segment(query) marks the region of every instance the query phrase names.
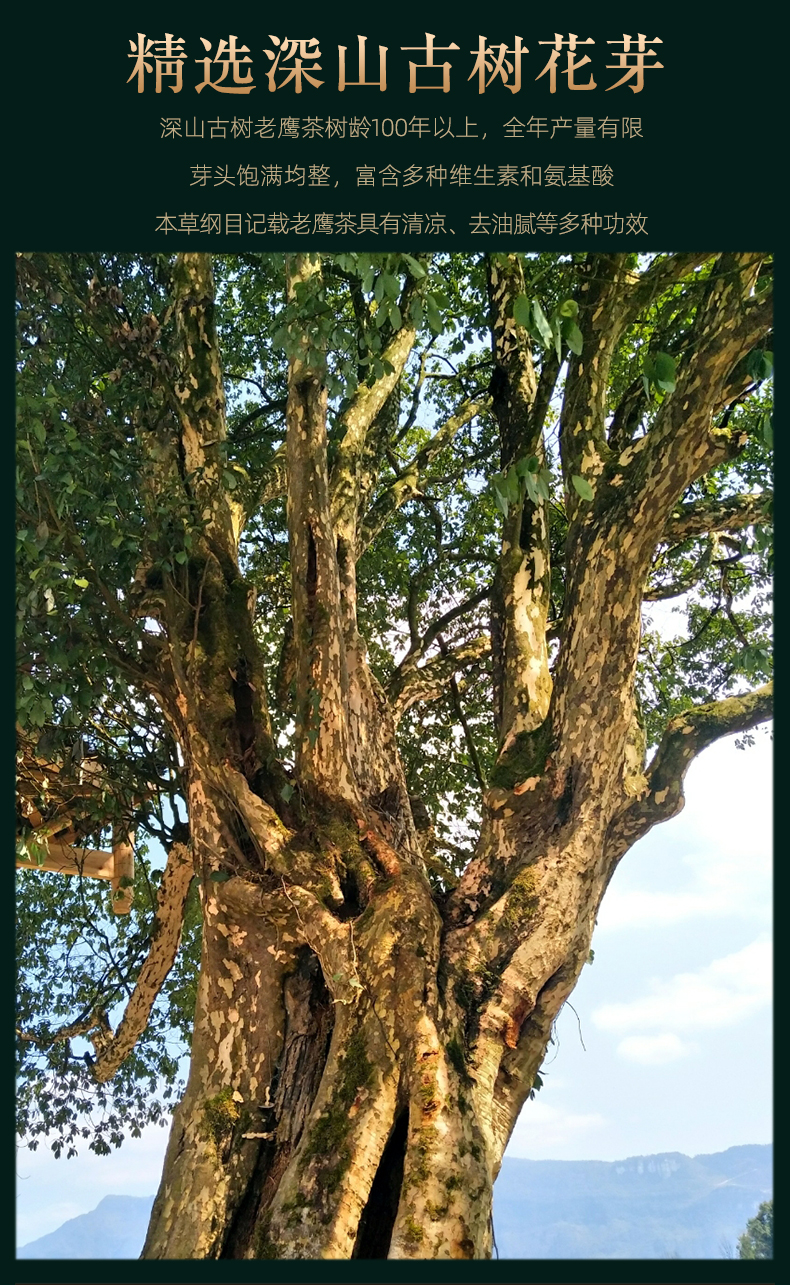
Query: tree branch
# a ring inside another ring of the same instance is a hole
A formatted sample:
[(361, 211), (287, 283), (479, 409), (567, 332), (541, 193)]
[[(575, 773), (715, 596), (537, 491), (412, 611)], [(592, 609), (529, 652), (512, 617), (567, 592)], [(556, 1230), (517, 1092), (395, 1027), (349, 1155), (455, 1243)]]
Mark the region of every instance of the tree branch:
[(665, 527), (664, 541), (669, 544), (677, 544), (700, 534), (738, 530), (768, 521), (770, 509), (773, 503), (773, 491), (764, 491), (717, 499), (704, 499), (676, 507)]
[(691, 252), (657, 257), (631, 290), (626, 316), (626, 325), (635, 319), (641, 311), (651, 306), (660, 295), (668, 288), (714, 257), (715, 252)]
[(134, 1047), (147, 1025), (153, 1005), (174, 962), (180, 941), (184, 909), (193, 871), (191, 854), (185, 844), (177, 843), (171, 847), (157, 896), (157, 911), (152, 927), (151, 945), (116, 1033), (108, 1042), (102, 1042), (100, 1051), (92, 1069), (94, 1077), (101, 1084), (111, 1078)]
[(266, 402), (247, 414), (237, 423), (233, 425), (233, 436), (236, 437), (242, 433), (249, 425), (255, 422), (260, 418), (273, 411), (277, 411), (284, 414), (287, 406), (287, 397)]
[(258, 487), (256, 499), (246, 516), (250, 516), (261, 507), (273, 500), (285, 496), (287, 491), (287, 470), (286, 445), (284, 441), (277, 449), (264, 467), (258, 481)]
[[(551, 693), (551, 680), (545, 626), (551, 600), (551, 557), (548, 506), (532, 497), (518, 480), (518, 501), (509, 507), (502, 524), (502, 542), (492, 601), (492, 639), (494, 654), (494, 696), (497, 728), (501, 746), (523, 731), (531, 731), (545, 720)], [(526, 290), (524, 268), (519, 256), (509, 255), (507, 259), (488, 257), (487, 268), (490, 326), (495, 367), (492, 379), (492, 408), (499, 428), (502, 470), (509, 470), (525, 457), (535, 456), (545, 469), (543, 430), (558, 363), (548, 356), (540, 380), (536, 374), (528, 332), (515, 318), (517, 300)]]
[(358, 543), (360, 556), (384, 527), (393, 513), (417, 495), (420, 485), (420, 473), (453, 439), (458, 432), (478, 414), (490, 408), (490, 398), (486, 397), (465, 403), (455, 415), (449, 418), (402, 469), (393, 482), (379, 494), (369, 510), (361, 526)]
[(233, 506), (225, 490), (223, 477), (224, 445), (227, 435), (224, 392), (219, 345), (214, 316), (215, 299), (211, 257), (206, 253), (187, 253), (178, 254), (173, 269), (174, 312), (182, 369), (174, 391), (179, 424), (184, 476), (206, 523), (206, 533), (220, 560), (235, 566), (237, 554)]
[(632, 802), (614, 818), (607, 833), (607, 855), (614, 865), (633, 844), (656, 824), (677, 815), (684, 806), (683, 782), (690, 763), (705, 748), (724, 736), (749, 730), (773, 717), (773, 684), (769, 683), (742, 696), (733, 696), (698, 706), (672, 719), (646, 772), (646, 792)]
[(397, 671), (388, 689), (393, 718), (397, 723), (405, 712), (416, 703), (438, 699), (447, 689), (448, 683), (454, 674), (484, 660), (490, 653), (490, 640), (485, 634), (480, 636), (428, 661), (422, 667), (414, 666), (405, 671)]
[(636, 429), (647, 405), (642, 376), (641, 373), (628, 387), (621, 397), (614, 414), (608, 433), (608, 443), (612, 451), (621, 452), (632, 440)]
[[(450, 675), (449, 686), (452, 703), (457, 717), (463, 730), (473, 768), (481, 791), (485, 790), (486, 782), (469, 724), (464, 712), (460, 696), (460, 691), (454, 672)], [(444, 659), (451, 654), (440, 634), (437, 639)]]
[[(330, 504), (333, 523), (338, 534), (342, 536), (350, 548), (354, 546), (358, 516), (356, 479), (370, 430), (399, 381), (416, 339), (416, 327), (411, 323), (405, 323), (395, 333), (381, 356), (382, 363), (390, 367), (389, 373), (385, 373), (371, 386), (361, 384), (343, 415), (339, 426), (342, 434), (330, 481)], [(416, 280), (408, 277), (401, 295), (399, 304), (403, 318), (408, 315), (408, 305), (416, 288)]]
[(643, 595), (643, 602), (663, 601), (679, 596), (691, 590), (705, 574), (710, 566), (716, 547), (716, 543), (711, 536), (706, 542), (705, 548), (689, 569), (676, 580), (664, 583), (659, 581), (648, 584)]

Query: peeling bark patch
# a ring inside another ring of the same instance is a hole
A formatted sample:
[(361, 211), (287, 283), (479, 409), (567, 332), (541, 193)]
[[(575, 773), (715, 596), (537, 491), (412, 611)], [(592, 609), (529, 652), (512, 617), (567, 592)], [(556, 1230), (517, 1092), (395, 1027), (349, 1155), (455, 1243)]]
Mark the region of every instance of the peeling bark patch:
[(529, 999), (524, 998), (517, 1006), (506, 1025), (504, 1036), (505, 1043), (509, 1049), (513, 1049), (517, 1047), (521, 1029), (525, 1019), (532, 1010), (534, 1006)]

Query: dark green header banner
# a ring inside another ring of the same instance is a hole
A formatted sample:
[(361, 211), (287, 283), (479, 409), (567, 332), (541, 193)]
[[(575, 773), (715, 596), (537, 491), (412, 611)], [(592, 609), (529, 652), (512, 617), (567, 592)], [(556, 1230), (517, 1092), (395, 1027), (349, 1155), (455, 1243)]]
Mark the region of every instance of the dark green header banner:
[(52, 247), (93, 246), (288, 250), (309, 244), (334, 249), (516, 247), (526, 249), (674, 247), (772, 243), (778, 211), (770, 198), (773, 82), (763, 36), (664, 8), (564, 6), (460, 12), (452, 5), (418, 7), (306, 6), (287, 12), (258, 7), (125, 6), (94, 21), (64, 10), (34, 27), (22, 17), (17, 45), (16, 135), (9, 203), (17, 240)]

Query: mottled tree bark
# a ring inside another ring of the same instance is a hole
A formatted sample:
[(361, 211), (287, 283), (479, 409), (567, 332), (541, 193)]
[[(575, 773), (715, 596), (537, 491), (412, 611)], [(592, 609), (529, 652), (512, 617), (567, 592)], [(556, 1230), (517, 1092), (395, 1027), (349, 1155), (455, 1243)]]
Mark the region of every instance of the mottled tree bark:
[[(390, 353), (392, 372), (373, 395), (364, 388), (346, 414), (342, 446), (330, 471), (326, 445), (326, 393), (319, 370), (292, 356), (287, 414), (287, 491), (296, 655), (297, 758), (292, 778), (278, 763), (269, 728), (263, 674), (236, 551), (238, 518), (221, 483), (224, 408), (208, 260), (183, 254), (176, 280), (181, 370), (171, 468), (203, 519), (203, 537), (190, 562), (187, 593), (169, 593), (162, 611), (168, 643), (157, 686), (184, 756), (189, 782), (191, 850), (203, 906), (203, 954), (189, 1084), (176, 1115), (144, 1253), (147, 1258), (485, 1258), (491, 1253), (491, 1194), (505, 1146), (545, 1053), (552, 1024), (586, 960), (600, 901), (617, 862), (638, 836), (682, 806), (682, 778), (692, 755), (717, 735), (752, 726), (770, 712), (768, 691), (704, 707), (673, 728), (647, 768), (634, 736), (634, 684), (642, 599), (652, 554), (668, 528), (697, 530), (706, 515), (673, 507), (690, 481), (735, 447), (710, 419), (736, 363), (765, 329), (766, 315), (748, 299), (752, 257), (730, 255), (710, 280), (697, 324), (698, 340), (650, 434), (616, 449), (607, 439), (605, 388), (614, 345), (635, 311), (667, 280), (629, 277), (625, 256), (591, 256), (577, 294), (584, 350), (570, 361), (560, 432), (570, 522), (561, 649), (552, 681), (548, 656), (549, 544), (545, 508), (523, 497), (505, 519), (495, 598), (500, 756), (484, 798), (482, 830), (475, 855), (447, 903), (431, 893), (395, 743), (395, 719), (431, 671), (405, 666), (387, 699), (370, 671), (356, 622), (355, 563), (387, 511), (405, 501), (395, 489), (366, 512), (363, 500), (372, 493), (370, 449), (415, 337), (404, 327)], [(552, 388), (536, 378), (527, 333), (513, 321), (513, 301), (524, 288), (522, 264), (513, 256), (490, 266), (489, 297), (496, 378), (491, 404), (501, 432), (503, 466), (543, 450), (541, 433)], [(289, 263), (289, 290), (318, 281), (318, 261), (300, 255)], [(574, 474), (589, 480), (595, 499), (584, 503), (569, 484)], [(686, 256), (685, 271), (707, 256)]]

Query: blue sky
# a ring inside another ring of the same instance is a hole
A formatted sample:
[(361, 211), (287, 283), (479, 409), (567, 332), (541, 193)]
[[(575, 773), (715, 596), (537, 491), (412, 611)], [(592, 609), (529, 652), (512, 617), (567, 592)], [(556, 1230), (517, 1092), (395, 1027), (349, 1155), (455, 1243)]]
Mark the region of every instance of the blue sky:
[(771, 1023), (771, 741), (765, 730), (757, 730), (755, 746), (738, 751), (732, 738), (712, 746), (692, 764), (686, 781), (687, 806), (681, 816), (655, 829), (623, 859), (604, 900), (593, 942), (595, 960), (584, 972), (557, 1025), (558, 1042), (547, 1058), (545, 1087), (522, 1113), (510, 1144), (510, 1154), (536, 1158), (615, 1160), (631, 1155), (675, 1150), (690, 1154), (714, 1152), (736, 1144), (769, 1142), (772, 1138)]
[[(658, 1152), (708, 1153), (747, 1143), (766, 1143), (772, 1139), (770, 964), (771, 890), (771, 739), (759, 728), (754, 747), (738, 751), (732, 739), (713, 745), (692, 764), (687, 779), (687, 807), (679, 817), (655, 829), (626, 855), (607, 892), (593, 942), (595, 957), (560, 1016), (545, 1066), (545, 1086), (524, 1109), (511, 1141), (509, 1155), (541, 1159), (617, 1159)], [(46, 1149), (18, 1152), (18, 1244), (25, 1243), (94, 1208), (106, 1194), (148, 1195), (157, 1189), (168, 1131), (154, 1127), (110, 1156), (55, 1160)]]

